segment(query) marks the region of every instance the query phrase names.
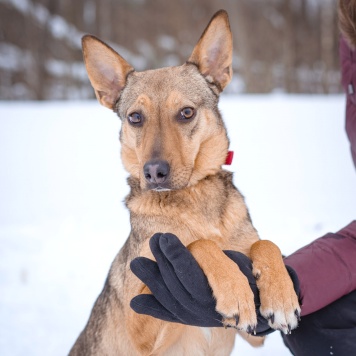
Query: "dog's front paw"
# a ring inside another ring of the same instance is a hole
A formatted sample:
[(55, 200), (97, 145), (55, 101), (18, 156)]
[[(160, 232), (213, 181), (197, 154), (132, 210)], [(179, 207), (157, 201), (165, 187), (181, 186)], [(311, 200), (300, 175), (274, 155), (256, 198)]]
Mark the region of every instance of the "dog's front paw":
[(261, 271), (260, 269), (254, 267), (253, 273), (256, 277), (258, 287), (260, 291), (260, 300), (261, 304), (260, 309), (261, 314), (267, 319), (269, 324), (274, 329), (282, 330), (286, 334), (290, 334), (292, 330), (296, 328), (300, 319), (301, 310), (299, 304), (298, 298), (296, 294), (291, 280), (287, 272), (284, 267), (280, 270), (273, 270), (269, 269)]
[(223, 320), (222, 321), (225, 327), (232, 327), (251, 333), (255, 333), (257, 324), (257, 318), (255, 309), (254, 296), (247, 279), (238, 269), (235, 264), (236, 272), (232, 273), (234, 279), (226, 277), (219, 279), (219, 286), (213, 287), (214, 296), (216, 299), (216, 311), (223, 316)]
[(205, 239), (203, 240), (198, 240), (188, 245), (188, 249), (196, 260), (206, 276), (216, 302), (216, 310), (222, 317), (222, 322), (225, 327), (232, 327), (252, 333), (256, 330), (257, 323), (257, 319), (254, 300), (254, 295), (252, 291), (247, 278), (241, 271), (237, 264), (222, 251), (214, 241)]

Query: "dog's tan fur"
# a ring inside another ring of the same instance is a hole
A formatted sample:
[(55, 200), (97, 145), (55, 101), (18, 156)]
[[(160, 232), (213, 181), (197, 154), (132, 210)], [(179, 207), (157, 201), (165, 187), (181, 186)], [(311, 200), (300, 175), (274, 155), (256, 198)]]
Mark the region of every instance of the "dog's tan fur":
[[(130, 176), (128, 180), (131, 191), (125, 202), (129, 210), (132, 230), (128, 239), (112, 264), (104, 289), (95, 304), (87, 325), (70, 352), (73, 355), (228, 355), (233, 347), (236, 329), (230, 328), (200, 328), (165, 322), (145, 315), (136, 314), (129, 306), (131, 298), (141, 293), (149, 293), (148, 289), (129, 269), (130, 260), (138, 256), (153, 258), (148, 245), (149, 239), (156, 231), (174, 233), (190, 250), (204, 271), (217, 301), (216, 310), (222, 314), (225, 325), (234, 325), (234, 316), (239, 315), (238, 328), (244, 330), (257, 323), (253, 295), (247, 280), (236, 265), (221, 250), (226, 249), (241, 251), (252, 258), (255, 274), (259, 276), (257, 283), (261, 293), (261, 313), (267, 317), (272, 313), (276, 315), (272, 327), (286, 330), (297, 326), (296, 310), (300, 310), (293, 286), (284, 266), (279, 249), (269, 241), (261, 241), (251, 223), (244, 199), (232, 183), (232, 174), (221, 168), (225, 161), (229, 144), (225, 128), (217, 107), (219, 94), (230, 81), (232, 74), (232, 37), (226, 12), (220, 10), (212, 19), (187, 62), (181, 66), (141, 72), (135, 72), (127, 62), (109, 47), (94, 37), (86, 35), (83, 39), (83, 53), (88, 74), (99, 102), (118, 113), (123, 122), (120, 135), (122, 160)], [(161, 188), (149, 189), (147, 178), (143, 173), (144, 165), (152, 159), (164, 160), (170, 164), (169, 176)], [(183, 108), (194, 108), (195, 117), (185, 123), (177, 119)], [(137, 111), (144, 119), (141, 125), (130, 124), (128, 117)]]

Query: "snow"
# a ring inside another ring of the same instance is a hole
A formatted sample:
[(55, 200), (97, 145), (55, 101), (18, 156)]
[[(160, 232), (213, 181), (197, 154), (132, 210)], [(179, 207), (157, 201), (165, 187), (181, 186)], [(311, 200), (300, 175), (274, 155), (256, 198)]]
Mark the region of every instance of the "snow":
[[(129, 233), (128, 213), (122, 202), (128, 191), (125, 179), (126, 175), (120, 161), (118, 134), (120, 123), (116, 116), (93, 101), (78, 102), (54, 102), (40, 103), (30, 102), (0, 102), (0, 356), (62, 355), (67, 353), (87, 321), (91, 308), (102, 287), (112, 260)], [(290, 253), (329, 231), (336, 231), (356, 217), (356, 180), (344, 127), (344, 96), (291, 96), (276, 94), (264, 96), (226, 96), (221, 99), (221, 109), (229, 130), (231, 149), (235, 151), (234, 163), (228, 168), (235, 172), (235, 183), (245, 196), (254, 223), (262, 238), (271, 240), (278, 244), (285, 255)], [(264, 347), (255, 350), (238, 336), (233, 355), (290, 355), (277, 332), (268, 337)]]

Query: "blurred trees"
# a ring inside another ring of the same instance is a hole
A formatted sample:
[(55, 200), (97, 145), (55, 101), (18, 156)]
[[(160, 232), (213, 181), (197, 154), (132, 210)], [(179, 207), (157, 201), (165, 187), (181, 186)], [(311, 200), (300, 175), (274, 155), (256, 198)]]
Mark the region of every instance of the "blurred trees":
[(186, 60), (210, 18), (219, 8), (228, 10), (235, 43), (234, 56), (234, 80), (227, 90), (231, 92), (263, 93), (277, 90), (294, 93), (327, 93), (339, 91), (338, 46), (338, 35), (335, 0), (182, 0), (176, 1), (154, 0), (0, 0), (0, 99), (75, 99), (93, 96), (82, 61), (80, 37), (86, 33), (94, 34), (112, 46), (138, 70), (181, 64)]
[(301, 93), (326, 93), (339, 91), (338, 44), (338, 35), (336, 4), (336, 0), (270, 0), (266, 1), (252, 0), (239, 0), (236, 7), (237, 27), (235, 38), (242, 47), (239, 53), (241, 57), (241, 73), (245, 80), (247, 92), (267, 92), (278, 89), (288, 92)]

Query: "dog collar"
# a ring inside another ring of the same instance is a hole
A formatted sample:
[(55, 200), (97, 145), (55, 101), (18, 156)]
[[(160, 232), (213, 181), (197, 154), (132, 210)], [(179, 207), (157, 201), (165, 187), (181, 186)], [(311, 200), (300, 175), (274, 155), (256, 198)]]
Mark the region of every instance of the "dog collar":
[(233, 158), (234, 154), (234, 151), (228, 151), (227, 157), (226, 158), (225, 165), (231, 165), (232, 163)]

